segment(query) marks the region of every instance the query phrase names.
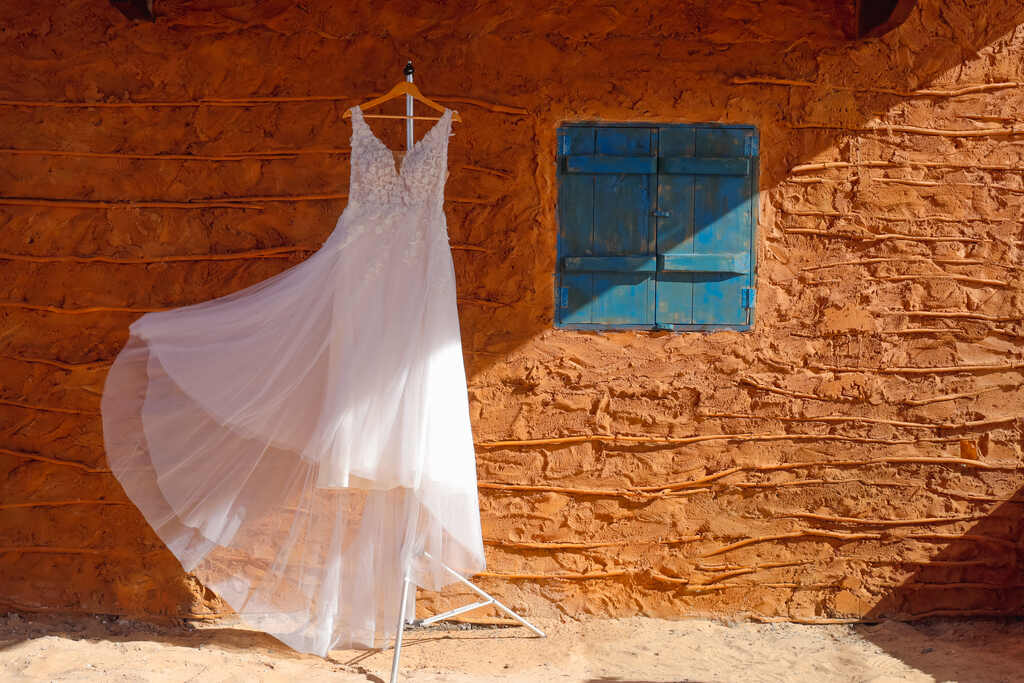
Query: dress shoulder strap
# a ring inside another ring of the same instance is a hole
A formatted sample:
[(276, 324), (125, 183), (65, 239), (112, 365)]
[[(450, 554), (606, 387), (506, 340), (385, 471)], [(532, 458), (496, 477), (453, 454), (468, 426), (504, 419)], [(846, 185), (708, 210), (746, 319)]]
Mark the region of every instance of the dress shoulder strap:
[(356, 130), (359, 126), (359, 124), (365, 125), (365, 120), (361, 108), (357, 105), (350, 108), (349, 111), (351, 116), (352, 126), (352, 133), (355, 134)]
[(434, 134), (439, 140), (439, 144), (442, 149), (447, 151), (447, 149), (452, 130), (452, 121), (455, 111), (446, 108), (435, 127), (435, 129), (431, 129), (427, 134)]

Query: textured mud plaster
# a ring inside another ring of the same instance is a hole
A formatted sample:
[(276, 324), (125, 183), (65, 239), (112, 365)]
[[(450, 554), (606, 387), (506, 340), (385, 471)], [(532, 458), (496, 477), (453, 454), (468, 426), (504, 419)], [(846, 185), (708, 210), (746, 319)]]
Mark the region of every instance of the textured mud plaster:
[[(0, 12), (0, 139), (0, 382), (0, 600), (22, 609), (180, 616), (219, 612), (224, 606), (181, 570), (105, 470), (98, 402), (108, 364), (125, 342), (129, 323), (144, 311), (205, 300), (262, 280), (306, 258), (328, 235), (346, 200), (348, 129), (343, 110), (398, 81), (405, 59), (416, 60), (420, 87), (465, 116), (452, 141), (447, 211), (454, 249), (490, 571), (480, 582), (526, 614), (751, 614), (798, 619), (1020, 612), (1021, 448), (1023, 146), (1020, 139), (1024, 46), (1020, 3), (922, 0), (902, 25), (878, 39), (852, 43), (849, 4), (792, 1), (499, 3), (164, 2), (157, 21), (132, 23), (105, 2), (60, 3), (5, 3)], [(757, 325), (751, 333), (579, 332), (552, 329), (556, 223), (555, 138), (559, 123), (576, 120), (675, 122), (719, 121), (758, 125), (761, 141)], [(455, 591), (419, 603), (426, 612), (465, 598)], [(401, 126), (378, 123), (376, 130), (398, 147)], [(146, 100), (160, 106), (112, 106)]]

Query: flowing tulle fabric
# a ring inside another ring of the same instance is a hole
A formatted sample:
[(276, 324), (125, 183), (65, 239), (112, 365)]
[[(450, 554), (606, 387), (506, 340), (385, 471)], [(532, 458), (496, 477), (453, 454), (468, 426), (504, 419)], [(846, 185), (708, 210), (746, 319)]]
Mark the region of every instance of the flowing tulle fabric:
[(469, 574), (484, 568), (475, 468), (451, 256), (443, 207), (450, 111), (407, 153), (400, 167), (354, 108), (349, 202), (325, 244), (307, 260), (262, 282), (217, 299), (143, 316), (130, 325), (130, 337), (108, 374), (101, 402), (108, 463), (126, 492), (177, 559), (251, 624), (300, 651), (323, 655), (336, 646), (372, 647), (396, 624), (404, 575), (422, 587), (437, 590), (453, 580), (441, 563)]

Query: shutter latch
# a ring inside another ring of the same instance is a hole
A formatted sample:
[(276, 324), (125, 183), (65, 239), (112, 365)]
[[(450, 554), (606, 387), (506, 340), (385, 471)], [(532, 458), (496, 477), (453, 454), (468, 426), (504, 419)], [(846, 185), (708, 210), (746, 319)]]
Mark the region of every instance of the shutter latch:
[(671, 217), (671, 212), (667, 210), (659, 210), (655, 209), (650, 212), (651, 215), (657, 217)]
[(753, 309), (756, 291), (755, 288), (746, 287), (742, 289), (742, 307), (745, 309)]

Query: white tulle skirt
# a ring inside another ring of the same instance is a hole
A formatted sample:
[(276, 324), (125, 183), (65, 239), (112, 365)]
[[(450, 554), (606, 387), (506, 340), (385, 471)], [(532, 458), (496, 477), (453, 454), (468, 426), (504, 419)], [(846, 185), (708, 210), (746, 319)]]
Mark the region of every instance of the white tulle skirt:
[[(266, 280), (218, 299), (142, 316), (130, 326), (130, 338), (110, 369), (101, 404), (108, 463), (130, 498), (185, 569), (225, 600), (246, 622), (300, 651), (323, 655), (337, 646), (373, 647), (396, 624), (405, 572), (423, 588), (438, 589), (451, 582), (441, 563), (469, 575), (484, 568), (474, 459), (450, 250), (446, 239), (429, 239), (438, 219), (434, 211), (396, 213), (350, 205), (324, 246), (305, 261)], [(393, 241), (412, 229), (428, 235), (428, 239)]]

